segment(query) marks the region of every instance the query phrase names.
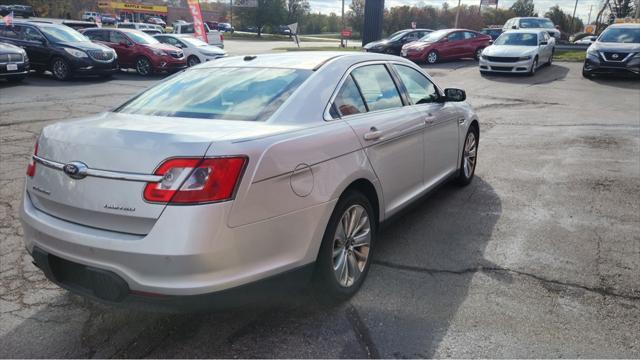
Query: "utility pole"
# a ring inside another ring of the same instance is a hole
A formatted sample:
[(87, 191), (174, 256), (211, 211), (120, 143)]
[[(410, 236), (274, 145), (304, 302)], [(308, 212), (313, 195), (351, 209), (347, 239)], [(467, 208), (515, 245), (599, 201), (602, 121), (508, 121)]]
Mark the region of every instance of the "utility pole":
[(640, 0), (638, 0), (637, 2), (636, 0), (636, 4), (635, 8), (636, 6), (635, 18), (640, 19)]
[(577, 8), (578, 2), (578, 0), (576, 0), (575, 3), (575, 4), (572, 17), (571, 19), (570, 26), (568, 30), (571, 33), (573, 33), (573, 25)]
[(233, 0), (230, 0), (230, 7), (229, 11), (230, 15), (229, 18), (229, 22), (232, 28), (233, 26), (233, 22), (232, 24), (233, 18)]
[[(342, 22), (340, 31), (341, 35), (341, 42), (340, 47), (345, 47), (344, 42), (344, 38), (342, 35), (342, 30), (346, 29), (345, 28), (344, 9), (345, 3), (344, 5), (344, 0), (342, 0), (341, 20), (341, 22)], [(361, 35), (362, 37), (362, 34)]]
[(591, 4), (589, 13), (588, 18), (587, 25), (591, 24), (590, 23), (590, 20), (592, 12), (592, 10), (593, 4), (592, 6)]
[(460, 13), (461, 0), (458, 0), (458, 4), (456, 13), (455, 20), (454, 28), (458, 28), (459, 13)]

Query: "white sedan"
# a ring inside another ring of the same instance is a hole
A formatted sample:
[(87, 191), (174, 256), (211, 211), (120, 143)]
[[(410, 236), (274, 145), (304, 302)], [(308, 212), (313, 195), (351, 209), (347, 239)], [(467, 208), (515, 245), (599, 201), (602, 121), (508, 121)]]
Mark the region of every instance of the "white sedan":
[(222, 49), (216, 46), (210, 45), (200, 40), (188, 35), (166, 34), (159, 34), (154, 36), (159, 42), (171, 45), (182, 49), (187, 60), (187, 65), (190, 67), (205, 62), (221, 58), (227, 56), (227, 53)]
[(466, 101), (463, 89), (441, 89), (416, 64), (396, 56), (345, 52), (313, 52), (232, 57), (201, 64), (164, 80), (110, 112), (44, 127), (28, 167), (21, 216), (26, 247), (49, 280), (79, 294), (113, 303), (163, 301), (214, 293), (279, 276), (312, 273), (321, 295), (334, 299), (346, 299), (357, 291), (369, 270), (380, 223), (448, 180), (467, 186), (474, 178), (480, 130), (478, 117)]
[(555, 39), (548, 34), (548, 32), (541, 30), (512, 30), (504, 33), (499, 36), (492, 45), (484, 49), (479, 60), (479, 69), (482, 74), (491, 72), (504, 73), (525, 73), (530, 75), (534, 75), (538, 68), (543, 65), (551, 65), (553, 58), (555, 43)]

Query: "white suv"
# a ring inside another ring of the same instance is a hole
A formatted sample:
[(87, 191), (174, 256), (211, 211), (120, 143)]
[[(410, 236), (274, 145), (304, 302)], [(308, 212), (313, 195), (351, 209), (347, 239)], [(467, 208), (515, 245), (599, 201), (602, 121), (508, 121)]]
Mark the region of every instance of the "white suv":
[(101, 15), (97, 12), (90, 12), (86, 11), (88, 12), (84, 12), (81, 18), (82, 20), (87, 21), (95, 22), (96, 20)]

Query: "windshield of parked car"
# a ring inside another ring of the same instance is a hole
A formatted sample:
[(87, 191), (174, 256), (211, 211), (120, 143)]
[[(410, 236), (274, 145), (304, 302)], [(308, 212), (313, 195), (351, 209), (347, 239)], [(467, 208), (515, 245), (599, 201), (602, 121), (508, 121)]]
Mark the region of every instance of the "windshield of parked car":
[(640, 28), (608, 28), (601, 34), (599, 40), (600, 42), (615, 43), (640, 43)]
[(185, 42), (191, 45), (197, 47), (206, 46), (210, 45), (205, 42), (199, 39), (188, 37), (183, 37), (185, 38), (180, 38), (180, 40)]
[(150, 35), (147, 34), (141, 31), (131, 31), (125, 33), (135, 42), (139, 44), (154, 44), (159, 43), (159, 41)]
[(503, 45), (526, 46), (537, 46), (538, 44), (537, 34), (533, 33), (514, 33), (508, 32), (501, 35), (495, 40), (494, 45)]
[(520, 19), (520, 28), (554, 28), (554, 24), (548, 19), (544, 18), (540, 18), (538, 19)]
[(408, 31), (404, 30), (403, 31), (399, 31), (391, 35), (389, 38), (390, 41), (396, 41), (402, 38)]
[(430, 33), (421, 38), (419, 41), (428, 42), (434, 42), (440, 40), (450, 32), (449, 30), (439, 30)]
[(146, 115), (214, 119), (257, 121), (264, 121), (277, 110), (280, 106), (313, 72), (308, 70), (273, 68), (251, 68), (216, 67), (212, 68), (196, 69), (184, 72), (157, 85), (121, 106), (116, 112)]
[(73, 29), (66, 26), (44, 26), (40, 27), (41, 32), (42, 31), (49, 41), (54, 42), (83, 42), (90, 41), (89, 39), (80, 33)]

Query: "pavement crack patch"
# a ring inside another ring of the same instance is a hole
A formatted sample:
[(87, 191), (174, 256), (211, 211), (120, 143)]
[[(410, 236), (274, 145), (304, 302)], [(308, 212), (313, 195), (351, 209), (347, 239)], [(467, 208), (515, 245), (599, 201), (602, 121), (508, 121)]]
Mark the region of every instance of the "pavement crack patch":
[(551, 284), (561, 286), (581, 289), (599, 294), (603, 296), (610, 296), (635, 301), (640, 300), (640, 295), (632, 295), (619, 293), (610, 288), (601, 286), (595, 287), (570, 282), (566, 282), (552, 279), (548, 279), (539, 275), (529, 273), (522, 271), (510, 269), (498, 266), (479, 266), (456, 270), (438, 269), (426, 268), (414, 266), (393, 263), (388, 261), (374, 260), (373, 264), (394, 269), (424, 273), (432, 275), (445, 274), (461, 275), (475, 273), (479, 272), (484, 273), (509, 273), (528, 277), (547, 284)]
[(352, 304), (348, 304), (345, 311), (347, 318), (351, 325), (357, 339), (362, 349), (367, 354), (367, 358), (374, 359), (380, 358), (380, 355), (375, 344), (372, 339), (370, 333), (368, 329), (364, 323), (357, 310)]

